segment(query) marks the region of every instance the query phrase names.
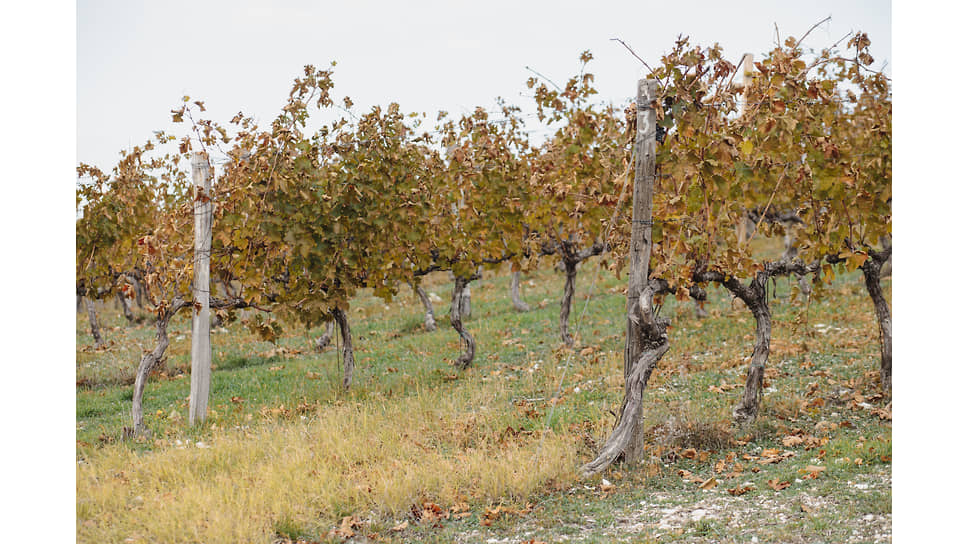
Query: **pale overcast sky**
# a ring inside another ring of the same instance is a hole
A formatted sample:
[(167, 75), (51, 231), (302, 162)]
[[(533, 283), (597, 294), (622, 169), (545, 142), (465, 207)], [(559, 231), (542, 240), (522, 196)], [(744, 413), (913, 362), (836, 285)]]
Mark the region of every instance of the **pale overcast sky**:
[(805, 43), (819, 50), (852, 31), (863, 30), (870, 36), (877, 67), (891, 71), (891, 3), (885, 0), (789, 2), (746, 1), (724, 2), (505, 2), (421, 1), (417, 2), (231, 1), (191, 1), (82, 0), (77, 3), (77, 159), (110, 170), (122, 148), (143, 143), (156, 130), (184, 131), (170, 122), (170, 112), (185, 94), (204, 101), (211, 117), (224, 123), (240, 110), (265, 122), (273, 118), (287, 97), (290, 84), (307, 63), (323, 67), (336, 60), (334, 95), (352, 97), (356, 112), (366, 111), (373, 105), (399, 102), (404, 110), (433, 114), (442, 109), (458, 115), (479, 106), (491, 107), (498, 95), (520, 105), (530, 104), (524, 83), (531, 75), (526, 65), (561, 85), (579, 70), (578, 55), (587, 48), (596, 58), (589, 66), (603, 101), (621, 102), (632, 96), (637, 79), (648, 74), (642, 64), (612, 38), (621, 38), (652, 66), (681, 33), (704, 47), (719, 41), (731, 62), (738, 62), (744, 52), (762, 53), (772, 48), (778, 27), (781, 40), (792, 35), (798, 37), (829, 15), (833, 19), (814, 30)]

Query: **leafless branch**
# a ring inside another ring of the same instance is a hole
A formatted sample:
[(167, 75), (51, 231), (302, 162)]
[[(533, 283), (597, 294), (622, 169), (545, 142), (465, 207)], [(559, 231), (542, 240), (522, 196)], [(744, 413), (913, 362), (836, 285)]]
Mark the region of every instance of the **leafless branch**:
[(620, 43), (637, 59), (650, 71), (651, 75), (655, 78), (655, 71), (640, 57), (636, 54), (634, 50), (629, 47), (624, 41), (618, 38), (613, 38), (609, 41), (616, 41)]
[(797, 48), (810, 33), (819, 26), (831, 20), (833, 16), (829, 16), (815, 24), (799, 39), (794, 48)]
[(563, 90), (558, 85), (548, 78), (542, 74), (531, 68), (525, 65), (526, 70), (530, 71), (549, 83), (553, 86), (560, 92)]

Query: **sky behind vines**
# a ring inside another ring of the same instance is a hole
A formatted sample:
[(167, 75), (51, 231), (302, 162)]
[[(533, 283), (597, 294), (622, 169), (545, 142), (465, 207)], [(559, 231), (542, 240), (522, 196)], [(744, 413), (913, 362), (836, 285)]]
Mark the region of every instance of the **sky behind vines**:
[[(869, 33), (876, 65), (891, 74), (891, 3), (885, 0), (796, 2), (537, 2), (373, 1), (343, 2), (224, 0), (148, 2), (133, 0), (81, 0), (77, 2), (77, 160), (110, 170), (121, 149), (142, 143), (155, 130), (185, 130), (171, 124), (169, 111), (180, 103), (183, 94), (204, 101), (213, 119), (227, 120), (240, 110), (268, 123), (284, 103), (291, 82), (306, 63), (324, 67), (336, 60), (334, 95), (353, 97), (357, 116), (374, 105), (398, 101), (404, 110), (434, 115), (441, 109), (459, 115), (479, 106), (492, 107), (497, 96), (530, 108), (525, 81), (537, 71), (560, 86), (580, 69), (578, 55), (588, 48), (596, 57), (587, 69), (595, 74), (601, 100), (619, 103), (631, 99), (637, 79), (649, 73), (615, 38), (622, 39), (653, 67), (681, 33), (704, 47), (719, 41), (734, 64), (744, 52), (763, 53), (771, 48), (777, 37), (800, 36), (829, 15), (833, 19), (816, 28), (804, 44), (819, 50), (857, 29)], [(532, 139), (540, 139), (546, 130), (531, 118)]]

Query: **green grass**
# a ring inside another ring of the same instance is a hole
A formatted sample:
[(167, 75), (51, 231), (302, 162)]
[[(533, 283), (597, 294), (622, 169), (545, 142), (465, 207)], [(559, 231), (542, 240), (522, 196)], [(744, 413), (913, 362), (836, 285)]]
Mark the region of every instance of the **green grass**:
[[(392, 542), (450, 542), (510, 538), (514, 541), (653, 542), (808, 542), (872, 542), (891, 531), (891, 422), (876, 415), (891, 400), (877, 397), (878, 338), (871, 305), (857, 272), (840, 276), (817, 301), (790, 301), (791, 281), (778, 280), (773, 308), (773, 341), (760, 420), (750, 429), (732, 429), (729, 415), (738, 398), (752, 344), (755, 323), (745, 308), (735, 306), (722, 288), (710, 287), (709, 318), (696, 320), (691, 303), (667, 302), (662, 313), (672, 318), (671, 346), (644, 394), (648, 457), (641, 467), (615, 466), (603, 475), (616, 487), (603, 492), (600, 478), (584, 482), (563, 471), (520, 494), (494, 480), (485, 491), (470, 481), (453, 494), (427, 489), (425, 497), (447, 509), (464, 492), (471, 516), (421, 524), (403, 504), (420, 496), (373, 499), (334, 496), (305, 500), (312, 508), (274, 507), (267, 496), (265, 532), (294, 539), (341, 540), (327, 532), (339, 527), (342, 516), (357, 515), (361, 521), (354, 531)], [(364, 293), (352, 301), (350, 313), (358, 370), (348, 393), (339, 388), (339, 358), (335, 348), (316, 355), (310, 343), (322, 330), (288, 329), (275, 345), (260, 341), (237, 323), (213, 335), (213, 377), (209, 419), (203, 427), (186, 426), (191, 323), (179, 316), (170, 326), (171, 345), (163, 375), (151, 378), (143, 398), (151, 440), (122, 442), (121, 428), (130, 424), (131, 379), (141, 349), (149, 349), (154, 331), (150, 326), (129, 327), (110, 307), (101, 312), (105, 338), (115, 343), (103, 352), (84, 351), (91, 343), (85, 314), (78, 314), (77, 454), (79, 461), (113, 466), (125, 451), (147, 460), (167, 455), (181, 444), (218, 443), (253, 433), (253, 447), (264, 447), (296, 430), (354, 406), (367, 407), (369, 417), (380, 419), (416, 402), (424, 411), (446, 402), (480, 402), (480, 407), (462, 416), (443, 413), (421, 427), (398, 421), (394, 424), (420, 444), (412, 453), (373, 459), (374, 469), (412, 462), (419, 468), (421, 447), (443, 458), (425, 463), (451, 463), (478, 448), (542, 448), (542, 435), (566, 439), (577, 464), (590, 460), (610, 430), (621, 402), (625, 283), (590, 263), (580, 268), (571, 325), (582, 341), (574, 350), (563, 349), (557, 336), (558, 304), (563, 277), (547, 268), (524, 277), (523, 297), (534, 309), (520, 314), (511, 308), (506, 267), (473, 283), (473, 316), (467, 323), (478, 344), (473, 368), (460, 373), (451, 366), (461, 347), (446, 318), (450, 287), (444, 274), (428, 278), (427, 290), (443, 299), (434, 304), (439, 330), (423, 332), (421, 307), (409, 291), (388, 304)], [(89, 515), (86, 504), (101, 492), (78, 488), (79, 541), (98, 534), (89, 524), (122, 517), (127, 508), (112, 497)], [(783, 445), (784, 438), (797, 433), (827, 442), (813, 447)], [(770, 449), (795, 453), (779, 462), (760, 465), (760, 455)], [(488, 510), (502, 503), (519, 511), (482, 523)], [(679, 471), (719, 481), (712, 490), (702, 490)], [(743, 465), (737, 476), (715, 468), (729, 457)], [(810, 464), (826, 467), (816, 479), (808, 479), (802, 469)], [(213, 478), (230, 471), (222, 461), (210, 460)], [(387, 467), (388, 486), (402, 478)], [(372, 475), (346, 473), (372, 485)], [(789, 487), (775, 491), (770, 482), (790, 482)], [(752, 488), (735, 498), (727, 489)], [(252, 541), (272, 540), (253, 533)], [(552, 401), (561, 384), (562, 399)], [(391, 529), (408, 520), (406, 530)]]

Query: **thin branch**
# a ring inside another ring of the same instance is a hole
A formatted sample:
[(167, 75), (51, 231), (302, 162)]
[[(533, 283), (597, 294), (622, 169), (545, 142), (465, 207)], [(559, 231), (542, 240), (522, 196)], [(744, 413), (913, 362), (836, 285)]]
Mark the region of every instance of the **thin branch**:
[(829, 16), (815, 24), (799, 39), (794, 47), (794, 49), (798, 48), (805, 38), (815, 29), (819, 26), (831, 20), (833, 16)]
[(533, 69), (528, 66), (524, 66), (526, 70), (530, 71), (546, 81), (556, 88), (559, 92), (563, 92), (561, 88), (555, 83), (550, 79)]
[(655, 71), (640, 57), (622, 40), (618, 38), (613, 38), (609, 41), (616, 41), (620, 43), (637, 59), (649, 70), (653, 78), (657, 79), (655, 76)]

